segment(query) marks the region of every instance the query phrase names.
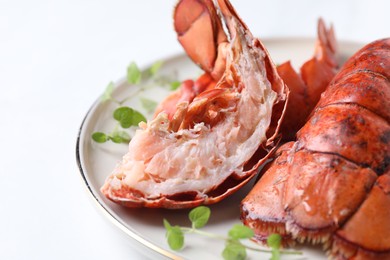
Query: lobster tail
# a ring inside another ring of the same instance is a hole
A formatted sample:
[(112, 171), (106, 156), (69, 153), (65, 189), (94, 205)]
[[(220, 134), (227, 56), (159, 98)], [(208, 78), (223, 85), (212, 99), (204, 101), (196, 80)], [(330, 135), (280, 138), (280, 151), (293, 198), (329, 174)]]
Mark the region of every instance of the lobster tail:
[[(129, 151), (107, 179), (101, 190), (111, 200), (127, 207), (147, 207), (186, 208), (215, 203), (235, 192), (255, 176), (260, 165), (266, 160), (275, 147), (279, 127), (286, 105), (288, 90), (283, 82), (263, 45), (251, 35), (228, 1), (219, 1), (220, 6), (215, 6), (212, 0), (184, 0), (179, 2), (175, 9), (176, 29), (181, 43), (186, 46), (190, 57), (199, 63), (207, 72), (197, 82), (187, 81), (183, 83), (181, 92), (176, 92), (165, 101), (171, 104), (178, 102), (174, 110), (167, 113), (163, 106), (158, 108), (159, 112), (153, 120), (141, 126), (129, 144)], [(213, 47), (201, 44), (199, 52), (187, 38), (203, 29), (206, 30), (206, 39)], [(230, 42), (226, 42), (221, 26), (222, 22), (217, 14), (217, 7), (223, 17), (230, 35)], [(217, 77), (214, 69), (218, 64), (222, 64), (223, 74)], [(224, 56), (218, 56), (218, 49), (224, 49)], [(207, 87), (211, 82), (216, 82), (213, 88)], [(224, 63), (218, 63), (219, 58), (224, 59)], [(209, 47), (211, 57), (207, 55)]]
[[(323, 244), (333, 256), (342, 258), (361, 257), (376, 259), (383, 257), (390, 258), (390, 241), (387, 237), (390, 230), (390, 147), (389, 101), (390, 97), (390, 39), (385, 39), (369, 44), (349, 59), (327, 89), (322, 95), (321, 99), (304, 126), (297, 134), (297, 141), (281, 147), (282, 155), (274, 161), (254, 188), (242, 202), (242, 219), (245, 224), (256, 229), (260, 241), (271, 232), (281, 232), (288, 242), (292, 238), (301, 242), (306, 241)], [(277, 210), (271, 212), (260, 210), (272, 200), (276, 200)]]

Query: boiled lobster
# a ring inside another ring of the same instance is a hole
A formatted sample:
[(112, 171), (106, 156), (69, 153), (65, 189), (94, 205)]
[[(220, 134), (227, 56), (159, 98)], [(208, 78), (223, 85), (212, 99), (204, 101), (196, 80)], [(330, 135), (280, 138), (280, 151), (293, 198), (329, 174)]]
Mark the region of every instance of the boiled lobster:
[[(225, 53), (223, 69), (210, 73), (217, 82), (211, 89), (203, 91), (194, 98), (181, 100), (170, 118), (165, 112), (158, 113), (154, 119), (147, 123), (141, 124), (129, 145), (129, 151), (107, 179), (101, 190), (109, 199), (128, 207), (150, 207), (183, 208), (218, 202), (244, 185), (257, 173), (259, 167), (276, 146), (280, 124), (286, 105), (288, 90), (280, 77), (266, 50), (259, 40), (253, 37), (246, 26), (237, 15), (228, 1), (220, 0), (218, 7), (226, 23), (230, 36), (230, 41), (218, 47), (218, 53)], [(208, 21), (214, 25), (219, 26), (216, 8), (212, 1), (199, 1), (202, 3), (199, 7), (207, 10)]]
[[(170, 96), (160, 105), (153, 120), (142, 125), (129, 145), (129, 151), (105, 182), (102, 191), (109, 199), (128, 207), (150, 207), (183, 208), (218, 202), (246, 184), (273, 153), (280, 140), (280, 130), (286, 140), (294, 139), (296, 130), (300, 129), (294, 142), (288, 142), (279, 148), (272, 163), (262, 168), (262, 177), (241, 204), (243, 222), (255, 230), (257, 240), (262, 241), (271, 233), (277, 232), (283, 236), (286, 246), (300, 240), (323, 244), (332, 256), (339, 258), (390, 258), (390, 145), (389, 65), (390, 38), (369, 44), (348, 61), (333, 80), (337, 69), (335, 41), (332, 28), (327, 31), (321, 19), (318, 28), (318, 40), (315, 56), (296, 73), (288, 62), (276, 68), (263, 44), (251, 34), (228, 0), (219, 0), (217, 5), (211, 0), (180, 0), (175, 9), (175, 29), (186, 52), (205, 72), (198, 80), (183, 82), (181, 89)], [(225, 21), (230, 37), (225, 34), (219, 13)], [(331, 80), (330, 84), (317, 105), (320, 95)]]
[(276, 232), (283, 235), (285, 245), (291, 244), (295, 241), (318, 243), (322, 244), (332, 257), (343, 259), (390, 259), (390, 97), (390, 38), (370, 43), (349, 59), (323, 94), (315, 109), (306, 123), (298, 133), (296, 141), (287, 143), (279, 148), (275, 160), (263, 170), (264, 174), (242, 203), (241, 208), (243, 222), (254, 230), (258, 241), (263, 241), (269, 234)]

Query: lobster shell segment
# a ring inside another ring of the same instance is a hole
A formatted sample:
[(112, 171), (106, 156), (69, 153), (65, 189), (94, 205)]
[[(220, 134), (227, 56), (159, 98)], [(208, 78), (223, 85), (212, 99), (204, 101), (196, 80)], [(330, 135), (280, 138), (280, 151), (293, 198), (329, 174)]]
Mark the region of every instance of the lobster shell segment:
[(306, 241), (322, 244), (332, 257), (339, 259), (390, 259), (390, 119), (390, 73), (390, 38), (376, 41), (364, 47), (347, 61), (325, 92), (304, 126), (297, 134), (297, 142), (287, 143), (279, 149), (280, 156), (264, 169), (264, 175), (241, 203), (242, 221), (255, 230), (257, 240), (261, 242), (271, 233), (277, 232), (282, 234), (286, 244), (290, 244), (294, 241), (302, 242)]
[[(180, 4), (195, 4), (201, 15), (208, 15), (213, 25), (220, 24), (214, 19), (220, 19), (211, 8), (218, 8), (225, 20), (231, 39), (226, 50), (226, 67), (223, 75), (215, 88), (204, 91), (194, 98), (190, 98), (177, 104), (177, 109), (171, 120), (165, 112), (159, 113), (153, 120), (142, 124), (129, 145), (129, 151), (107, 179), (101, 190), (110, 200), (129, 207), (146, 207), (183, 208), (194, 207), (198, 205), (215, 203), (231, 194), (241, 187), (255, 175), (259, 166), (273, 149), (288, 95), (288, 90), (278, 75), (275, 67), (263, 45), (253, 37), (239, 18), (228, 1), (219, 1), (219, 6), (214, 6), (212, 1), (181, 1), (175, 11), (184, 10)], [(185, 25), (183, 31), (188, 30)]]
[(364, 259), (390, 259), (390, 223), (389, 219), (390, 215), (390, 173), (379, 177), (366, 199), (355, 214), (352, 217), (342, 228), (335, 233), (332, 250), (332, 255), (341, 255), (345, 258)]
[(218, 17), (216, 8), (212, 1), (196, 0), (182, 0), (177, 3), (174, 12), (174, 27), (178, 36), (178, 40), (186, 51), (187, 55), (207, 73), (217, 80), (222, 76), (225, 70), (226, 56), (225, 51), (228, 40), (223, 28), (221, 20)]

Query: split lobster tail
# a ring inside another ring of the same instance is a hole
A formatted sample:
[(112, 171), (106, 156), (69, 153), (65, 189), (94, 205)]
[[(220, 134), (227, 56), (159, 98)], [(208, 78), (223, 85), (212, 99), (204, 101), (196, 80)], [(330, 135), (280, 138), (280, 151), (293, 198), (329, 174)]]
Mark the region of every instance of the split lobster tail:
[(248, 195), (242, 202), (242, 219), (245, 224), (254, 229), (258, 240), (262, 241), (270, 233), (277, 232), (283, 235), (286, 244), (296, 241), (302, 242), (306, 241), (323, 245), (331, 256), (338, 259), (390, 259), (390, 101), (390, 38), (374, 42), (366, 46), (349, 59), (323, 94), (319, 102), (307, 122), (298, 133), (296, 142), (286, 144), (279, 149), (280, 156), (268, 167), (263, 176)]
[[(259, 167), (268, 157), (277, 144), (278, 132), (288, 96), (288, 90), (280, 77), (264, 46), (254, 38), (228, 1), (220, 0), (216, 6), (211, 0), (197, 1), (181, 0), (175, 10), (175, 28), (180, 33), (179, 40), (186, 46), (193, 41), (189, 40), (193, 32), (203, 28), (207, 41), (201, 44), (199, 51), (192, 52), (192, 45), (186, 49), (192, 59), (208, 72), (203, 77), (206, 83), (201, 81), (183, 83), (183, 88), (179, 94), (170, 96), (164, 103), (177, 103), (174, 110), (167, 114), (163, 104), (153, 120), (142, 124), (129, 144), (129, 151), (107, 179), (101, 190), (106, 197), (115, 202), (128, 207), (158, 207), (175, 209), (195, 207), (201, 204), (213, 204), (225, 198), (247, 183), (257, 172)], [(222, 15), (230, 37), (225, 36), (221, 26), (222, 22), (217, 14), (217, 8)], [(218, 62), (223, 67), (222, 74), (215, 71)], [(218, 82), (211, 88), (207, 87), (210, 82)], [(197, 92), (196, 86), (204, 90)], [(217, 55), (224, 52), (224, 56)]]

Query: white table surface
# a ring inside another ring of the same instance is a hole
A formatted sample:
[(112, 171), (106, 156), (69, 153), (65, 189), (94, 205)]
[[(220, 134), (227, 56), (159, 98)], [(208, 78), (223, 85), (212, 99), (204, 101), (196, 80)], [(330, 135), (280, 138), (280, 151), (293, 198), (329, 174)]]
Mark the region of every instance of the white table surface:
[[(147, 259), (144, 255), (133, 248), (130, 239), (101, 215), (87, 194), (76, 164), (75, 145), (80, 124), (88, 109), (111, 80), (116, 80), (124, 76), (126, 67), (133, 60), (141, 66), (182, 51), (172, 27), (172, 12), (175, 1), (95, 0), (82, 1), (78, 0), (55, 1), (45, 0), (28, 1), (0, 0), (0, 137), (0, 174), (1, 178), (0, 199), (0, 259)], [(253, 1), (231, 0), (255, 35), (262, 37), (301, 36), (315, 37), (316, 21), (319, 16), (334, 24), (339, 39), (358, 41), (367, 43), (376, 39), (390, 36), (390, 1), (339, 0)]]

